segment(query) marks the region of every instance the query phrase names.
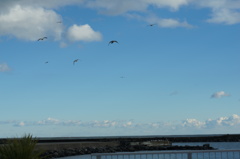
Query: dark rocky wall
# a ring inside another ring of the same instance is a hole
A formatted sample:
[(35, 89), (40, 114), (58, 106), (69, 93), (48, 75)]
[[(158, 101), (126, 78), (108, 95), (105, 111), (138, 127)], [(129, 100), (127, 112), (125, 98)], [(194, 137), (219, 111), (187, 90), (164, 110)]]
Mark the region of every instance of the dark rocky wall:
[(114, 147), (107, 146), (105, 147), (95, 147), (75, 148), (71, 148), (61, 149), (57, 150), (45, 151), (42, 156), (43, 157), (46, 159), (49, 159), (63, 157), (68, 156), (83, 155), (95, 153), (107, 153), (122, 152), (126, 152), (145, 151), (158, 151), (165, 150), (163, 151), (170, 150), (211, 150), (215, 148), (211, 147), (207, 144), (200, 146), (156, 146), (152, 147), (140, 145), (142, 146), (139, 146), (121, 145)]

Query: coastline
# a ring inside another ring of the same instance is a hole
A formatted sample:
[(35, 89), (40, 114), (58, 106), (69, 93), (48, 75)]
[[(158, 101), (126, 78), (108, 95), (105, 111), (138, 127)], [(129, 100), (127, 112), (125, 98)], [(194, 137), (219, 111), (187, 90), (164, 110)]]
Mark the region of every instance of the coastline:
[[(177, 135), (170, 136), (172, 135), (166, 136), (122, 136), (100, 137), (66, 137), (44, 138), (37, 138), (38, 142), (36, 146), (36, 150), (44, 152), (43, 155), (47, 159), (79, 155), (84, 155), (94, 153), (104, 153), (123, 152), (146, 151), (159, 151), (164, 150), (162, 151), (171, 150), (211, 150), (215, 148), (209, 146), (209, 144), (205, 144), (201, 146), (190, 146), (162, 145), (158, 145), (152, 146), (139, 144), (134, 146), (132, 143), (142, 143), (154, 141), (167, 141), (170, 143), (176, 143), (180, 142), (184, 143), (189, 142), (240, 142), (240, 134), (221, 134), (219, 135)], [(0, 145), (4, 143), (8, 139), (0, 139)]]
[(229, 135), (228, 133), (223, 135), (199, 135), (193, 136), (195, 135), (171, 136), (132, 136), (110, 137), (100, 137), (68, 138), (62, 138), (46, 139), (39, 142), (45, 143), (53, 142), (48, 146), (52, 148), (47, 150), (44, 156), (49, 156), (49, 158), (54, 158), (70, 156), (91, 154), (92, 153), (103, 153), (124, 152), (147, 151), (156, 151), (177, 150), (211, 150), (215, 148), (209, 146), (209, 144), (205, 144), (201, 146), (178, 146), (174, 145), (162, 146), (131, 145), (130, 143), (137, 142), (141, 142), (143, 143), (149, 141), (168, 141), (172, 143), (176, 143), (180, 142), (184, 143), (188, 142), (236, 142), (240, 141), (240, 135), (238, 134)]
[[(56, 158), (71, 156), (85, 155), (95, 153), (108, 153), (123, 152), (127, 152), (148, 151), (158, 151), (179, 150), (213, 150), (215, 149), (208, 144), (205, 144), (201, 146), (187, 146), (189, 145), (181, 146), (174, 145), (166, 146), (153, 146), (139, 145), (135, 145), (133, 146), (128, 143), (118, 143), (120, 144), (112, 143), (94, 143), (90, 144), (86, 147), (82, 146), (84, 145), (79, 146), (79, 143), (74, 143), (76, 144), (70, 143), (69, 145), (65, 143), (60, 146), (58, 144), (57, 148), (58, 146), (57, 150), (55, 144), (55, 150), (51, 145), (47, 145), (51, 147), (51, 150), (45, 150), (45, 151), (42, 155), (45, 159), (49, 159)], [(65, 148), (62, 148), (64, 144)], [(39, 150), (44, 150), (40, 148)]]

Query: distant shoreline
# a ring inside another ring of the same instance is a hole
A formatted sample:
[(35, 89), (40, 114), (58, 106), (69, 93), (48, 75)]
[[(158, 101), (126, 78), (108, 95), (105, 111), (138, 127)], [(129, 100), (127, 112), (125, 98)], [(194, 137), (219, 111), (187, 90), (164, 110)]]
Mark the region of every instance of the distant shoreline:
[[(167, 140), (171, 142), (236, 142), (240, 141), (240, 134), (204, 134), (200, 135), (161, 135), (131, 136), (102, 136), (82, 137), (37, 137), (38, 143), (51, 143), (70, 142), (100, 142), (121, 141), (139, 141), (160, 140)], [(12, 139), (10, 138), (0, 138), (0, 144), (4, 143), (7, 139)]]
[[(207, 144), (200, 146), (175, 146), (171, 145), (167, 146), (154, 146), (138, 145), (134, 146), (130, 143), (137, 142), (142, 143), (146, 141), (168, 141), (169, 143), (186, 142), (230, 142), (240, 142), (240, 134), (217, 134), (215, 135), (169, 135), (163, 136), (165, 135), (157, 136), (116, 136), (106, 137), (108, 136), (100, 137), (55, 137), (41, 138), (37, 138), (38, 142), (36, 148), (36, 149), (41, 150), (45, 152), (42, 156), (49, 156), (49, 159), (52, 158), (68, 156), (81, 155), (95, 153), (101, 153), (122, 152), (126, 152), (139, 151), (146, 150), (144, 151), (157, 150), (201, 150), (214, 149)], [(6, 138), (0, 140), (0, 145), (4, 143), (8, 139)]]

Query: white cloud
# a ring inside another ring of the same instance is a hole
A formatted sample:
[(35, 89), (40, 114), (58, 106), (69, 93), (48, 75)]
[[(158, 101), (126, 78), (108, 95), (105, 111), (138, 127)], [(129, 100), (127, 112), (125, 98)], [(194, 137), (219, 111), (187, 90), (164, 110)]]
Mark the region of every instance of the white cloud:
[(25, 126), (25, 123), (24, 122), (20, 122), (19, 121), (18, 126)]
[(159, 7), (169, 7), (175, 10), (180, 9), (178, 8), (184, 5), (188, 5), (192, 0), (144, 0), (150, 5), (155, 5)]
[(11, 70), (9, 67), (6, 63), (2, 63), (1, 65), (0, 63), (0, 72), (7, 72)]
[(18, 127), (22, 127), (25, 126), (25, 122), (21, 121), (22, 122), (18, 122), (14, 123), (14, 126)]
[[(182, 133), (186, 134), (203, 133), (229, 133), (233, 132), (240, 131), (240, 116), (236, 114), (231, 115), (233, 116), (225, 117), (220, 117), (216, 119), (208, 119), (204, 121), (200, 121), (196, 119), (187, 119), (182, 121), (176, 122), (163, 122), (141, 123), (137, 123), (130, 120), (125, 120), (123, 121), (119, 120), (87, 121), (84, 122), (79, 120), (73, 120), (63, 121), (56, 119), (50, 117), (44, 120), (38, 121), (18, 121), (14, 120), (10, 121), (0, 121), (1, 126), (8, 125), (13, 126), (28, 127), (24, 129), (30, 129), (33, 127), (37, 129), (39, 126), (39, 128), (52, 126), (56, 127), (60, 130), (66, 131), (70, 130), (69, 128), (76, 130), (86, 130), (86, 132), (94, 130), (98, 132), (101, 131), (105, 131), (104, 135), (105, 134), (114, 135), (120, 135), (119, 132), (126, 132), (123, 134), (130, 135), (136, 135), (136, 133), (140, 135), (159, 134), (163, 133), (166, 134), (170, 133), (173, 134), (178, 134), (178, 135)], [(111, 134), (112, 130), (116, 130), (115, 134)], [(94, 135), (98, 135), (98, 133), (91, 133)], [(49, 132), (45, 132), (47, 137)], [(143, 133), (146, 132), (146, 134)]]
[(145, 17), (145, 21), (151, 24), (156, 24), (160, 27), (165, 28), (170, 28), (183, 27), (190, 28), (193, 26), (189, 24), (185, 21), (181, 22), (180, 21), (176, 19), (166, 18), (160, 18), (153, 15), (150, 16), (146, 18)]
[(175, 10), (182, 6), (182, 5), (186, 5), (190, 3), (192, 0), (50, 0), (52, 1), (46, 0), (37, 1), (35, 0), (12, 0), (6, 1), (6, 0), (0, 2), (0, 9), (3, 10), (10, 7), (11, 6), (19, 4), (19, 5), (36, 7), (49, 8), (56, 8), (65, 6), (70, 5), (84, 5), (88, 7), (97, 9), (101, 11), (102, 12), (112, 14), (121, 14), (130, 11), (144, 11), (150, 6), (163, 7), (167, 7), (171, 8)]
[(68, 126), (78, 126), (82, 125), (82, 122), (78, 120), (71, 120), (67, 121), (63, 121), (62, 124)]
[(58, 119), (50, 118), (50, 117), (45, 120), (39, 121), (36, 123), (39, 125), (55, 125), (61, 123)]
[(219, 118), (214, 120), (210, 119), (209, 118), (206, 122), (206, 127), (211, 128), (222, 126), (234, 126), (232, 127), (236, 126), (236, 127), (240, 125), (240, 116), (239, 116), (235, 114), (231, 115), (233, 116), (227, 117), (219, 117)]
[(127, 127), (131, 126), (131, 123), (133, 122), (129, 121), (114, 121), (114, 120), (112, 121), (108, 120), (100, 121), (94, 120), (96, 121), (92, 121), (83, 123), (81, 124), (85, 127), (100, 128), (109, 128), (113, 127), (116, 128), (123, 127)]
[(223, 91), (218, 91), (220, 92), (217, 92), (211, 95), (211, 98), (221, 98), (226, 96), (230, 96), (230, 94), (228, 94)]
[[(176, 0), (114, 0), (116, 1), (108, 0), (91, 0), (86, 2), (86, 6), (100, 10), (101, 13), (113, 15), (117, 15), (133, 11), (142, 12), (147, 12), (149, 7), (153, 6), (157, 8), (168, 8), (172, 11), (177, 11), (180, 7), (188, 5), (189, 6), (195, 5), (199, 8), (210, 8), (212, 12), (210, 15), (211, 17), (206, 21), (209, 22), (214, 23), (235, 24), (240, 23), (240, 17), (239, 19), (240, 10), (239, 12), (240, 6), (240, 1), (232, 0)], [(163, 19), (157, 23), (162, 27), (171, 27), (175, 26), (189, 27), (190, 25), (185, 22), (180, 22), (175, 19), (170, 18), (166, 19)]]
[(223, 125), (232, 126), (239, 125), (240, 123), (240, 116), (239, 116), (235, 114), (231, 115), (233, 116), (223, 118), (222, 120), (221, 118), (221, 122), (218, 122)]
[(42, 8), (28, 7), (23, 6), (19, 5), (16, 5), (12, 7), (7, 12), (3, 13), (0, 14), (0, 35), (10, 35), (16, 37), (20, 39), (30, 40), (34, 41), (41, 37), (46, 36), (50, 37), (54, 39), (60, 39), (63, 30), (61, 24), (55, 23), (61, 19), (61, 17), (51, 10), (47, 10)]
[(182, 22), (177, 19), (167, 18), (163, 18), (157, 17), (157, 16), (152, 14), (145, 17), (143, 16), (141, 16), (137, 14), (124, 14), (129, 18), (136, 19), (138, 20), (147, 22), (149, 24), (155, 24), (159, 27), (166, 28), (174, 28), (179, 27), (190, 28), (194, 27), (192, 25), (185, 21), (182, 21)]
[(0, 3), (0, 7), (1, 11), (5, 11), (3, 10), (10, 9), (8, 8), (15, 5), (30, 6), (34, 7), (49, 8), (57, 8), (63, 6), (69, 5), (73, 5), (80, 4), (86, 0), (43, 0), (39, 1), (33, 0), (1, 0)]
[(175, 19), (160, 19), (155, 22), (157, 23), (159, 27), (163, 27), (167, 28), (171, 27), (170, 28), (178, 27), (182, 27), (191, 28), (192, 26), (185, 21), (181, 22)]
[(143, 0), (114, 0), (116, 1), (110, 0), (91, 0), (87, 2), (87, 7), (94, 8), (98, 10), (100, 10), (101, 13), (106, 14), (113, 15), (117, 15), (125, 13), (129, 11), (144, 11), (147, 7), (147, 5), (145, 1)]
[(235, 10), (231, 10), (223, 8), (222, 9), (214, 10), (212, 16), (212, 18), (208, 19), (207, 22), (214, 23), (222, 23), (230, 25), (233, 24), (240, 23), (240, 12), (239, 12)]
[(240, 10), (239, 12), (240, 6), (240, 1), (234, 0), (204, 0), (200, 1), (195, 1), (197, 2), (196, 4), (201, 7), (204, 8), (210, 8), (212, 11), (211, 18), (208, 19), (207, 22), (214, 23), (221, 23), (230, 25), (240, 23)]
[(70, 41), (89, 41), (87, 42), (94, 41), (100, 41), (102, 38), (102, 36), (100, 32), (95, 31), (87, 24), (83, 25), (79, 25), (79, 26), (75, 24), (76, 25), (71, 26), (68, 30), (67, 32), (67, 36)]
[(50, 117), (44, 120), (38, 121), (37, 122), (31, 121), (33, 122), (22, 121), (20, 122), (16, 120), (8, 121), (0, 121), (1, 124), (11, 124), (21, 126), (32, 126), (43, 125), (41, 126), (48, 125), (69, 126), (89, 127), (90, 128), (112, 128), (110, 127), (119, 128), (146, 128), (163, 129), (161, 128), (172, 129), (190, 128), (203, 129), (209, 129), (213, 128), (218, 127), (240, 126), (240, 116), (236, 114), (231, 115), (233, 116), (227, 117), (220, 117), (216, 119), (208, 119), (205, 121), (200, 121), (196, 119), (187, 119), (182, 121), (178, 123), (172, 122), (162, 122), (142, 123), (138, 123), (131, 121), (133, 120), (125, 121), (127, 120), (122, 121), (108, 120), (99, 121), (97, 120), (84, 122), (79, 120), (74, 120), (62, 121)]
[(124, 122), (123, 127), (131, 127), (133, 125), (132, 121), (129, 121), (125, 123)]
[(213, 129), (217, 127), (239, 127), (240, 125), (240, 116), (236, 115), (238, 114), (233, 114), (232, 116), (228, 117), (220, 117), (214, 120), (215, 119), (208, 119), (205, 121), (201, 121), (203, 122), (196, 120), (198, 119), (188, 119), (184, 121), (183, 121), (182, 125), (185, 127), (190, 127), (201, 128), (205, 129), (205, 128), (209, 129)]
[(101, 13), (114, 15), (121, 14), (131, 11), (140, 11), (145, 12), (149, 6), (154, 6), (160, 8), (167, 7), (173, 10), (175, 10), (179, 9), (180, 6), (190, 4), (188, 3), (192, 1), (190, 0), (114, 0), (116, 1), (108, 0), (91, 0), (93, 1), (89, 1), (86, 3), (88, 7), (93, 8), (100, 10)]
[[(150, 7), (154, 7), (156, 9), (167, 8), (171, 11), (178, 11), (181, 7), (188, 5), (190, 8), (193, 4), (199, 8), (210, 8), (211, 11), (210, 16), (206, 21), (210, 23), (221, 23), (231, 25), (240, 23), (240, 1), (232, 0), (203, 0), (199, 1), (195, 0), (113, 0), (50, 0), (43, 0), (39, 1), (31, 0), (13, 0), (9, 1), (5, 0), (0, 2), (0, 36), (9, 35), (21, 39), (34, 41), (40, 37), (47, 36), (51, 39), (60, 40), (64, 31), (63, 24), (55, 23), (61, 19), (61, 16), (56, 13), (53, 9), (70, 5), (77, 5), (89, 8), (93, 8), (105, 14), (114, 15), (119, 15), (134, 12), (137, 16), (142, 15), (149, 16)], [(82, 26), (74, 25), (67, 30), (67, 37), (72, 41), (97, 41), (101, 40), (101, 34), (93, 30), (88, 24)], [(150, 23), (155, 23), (160, 27), (168, 27), (172, 28), (177, 27), (192, 27), (192, 25), (185, 21), (170, 17), (166, 18), (157, 17), (153, 18), (152, 17), (144, 18), (140, 16), (140, 20)], [(60, 46), (64, 48), (64, 45)]]
[(197, 119), (185, 119), (187, 120), (183, 121), (182, 126), (184, 127), (188, 127), (203, 128), (205, 126), (205, 122), (198, 121)]

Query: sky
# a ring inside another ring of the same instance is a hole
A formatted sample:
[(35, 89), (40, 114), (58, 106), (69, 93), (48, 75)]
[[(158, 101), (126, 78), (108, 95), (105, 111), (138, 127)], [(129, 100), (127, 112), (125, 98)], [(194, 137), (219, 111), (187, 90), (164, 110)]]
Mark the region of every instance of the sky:
[[(0, 137), (9, 137), (20, 136), (28, 133), (38, 137), (75, 137), (98, 136), (171, 135), (218, 134), (235, 134), (240, 132), (240, 0), (91, 0), (0, 0)], [(111, 43), (112, 39), (118, 42)]]

